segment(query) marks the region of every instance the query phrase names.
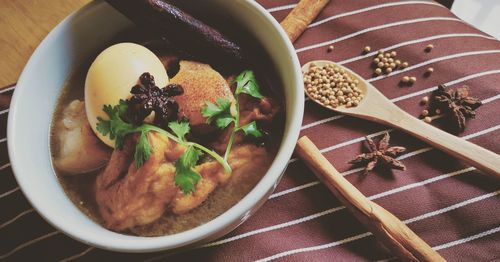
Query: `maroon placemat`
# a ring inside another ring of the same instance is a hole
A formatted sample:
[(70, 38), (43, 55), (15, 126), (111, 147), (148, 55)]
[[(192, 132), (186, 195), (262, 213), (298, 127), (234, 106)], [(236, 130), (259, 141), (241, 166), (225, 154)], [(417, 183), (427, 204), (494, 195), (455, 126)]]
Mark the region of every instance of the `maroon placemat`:
[[(446, 83), (453, 87), (469, 85), (473, 94), (484, 102), (475, 119), (469, 121), (461, 137), (500, 154), (500, 42), (461, 21), (442, 6), (431, 1), (409, 1), (375, 0), (366, 1), (332, 0), (318, 18), (295, 44), (301, 64), (316, 59), (331, 59), (352, 69), (367, 79), (399, 106), (412, 115), (418, 116), (423, 108), (419, 103), (422, 96), (429, 95), (439, 84)], [(500, 256), (500, 186), (498, 181), (399, 131), (362, 120), (335, 115), (307, 101), (302, 133), (313, 140), (327, 157), (348, 180), (373, 200), (395, 214), (444, 257), (451, 261), (490, 261)], [(16, 261), (35, 260), (122, 260), (126, 261), (161, 260), (197, 261), (224, 260), (230, 261), (243, 260), (331, 261), (376, 260), (391, 259), (392, 255), (377, 243), (375, 239), (360, 225), (299, 160), (293, 159), (276, 191), (261, 209), (236, 230), (207, 246), (173, 255), (164, 253), (134, 254), (117, 253), (93, 248), (69, 238), (49, 225), (34, 211), (18, 188), (9, 165), (6, 142), (7, 104), (14, 87), (0, 91), (0, 164), (0, 259)], [(362, 141), (366, 135), (379, 139), (386, 130), (392, 134), (391, 143), (407, 147), (408, 151), (399, 158), (407, 165), (407, 171), (373, 172), (367, 176), (362, 176), (360, 170), (345, 163), (363, 150)], [(376, 77), (372, 76), (371, 55), (362, 54), (362, 48), (368, 44), (373, 49), (395, 50), (412, 65), (404, 72), (398, 71), (388, 76)], [(297, 2), (290, 0), (258, 0), (280, 22)], [(419, 80), (411, 87), (399, 87), (398, 83), (403, 75), (416, 75)], [(430, 77), (422, 77), (429, 65), (436, 70)], [(435, 47), (429, 54), (422, 50), (431, 42)], [(329, 54), (326, 50), (332, 43), (336, 49)], [(440, 119), (432, 123), (440, 126)]]

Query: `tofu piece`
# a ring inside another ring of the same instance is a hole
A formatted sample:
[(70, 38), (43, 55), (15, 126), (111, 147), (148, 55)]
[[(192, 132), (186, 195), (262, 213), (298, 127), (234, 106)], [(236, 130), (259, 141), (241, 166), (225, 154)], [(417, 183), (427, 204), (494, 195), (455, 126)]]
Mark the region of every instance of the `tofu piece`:
[(63, 118), (54, 125), (58, 129), (57, 136), (57, 146), (54, 159), (54, 164), (58, 170), (62, 171), (66, 175), (76, 175), (92, 171), (102, 167), (108, 162), (112, 151), (102, 143), (93, 132), (87, 120), (84, 101), (74, 100), (63, 110)]
[(184, 94), (173, 98), (178, 102), (180, 113), (189, 119), (190, 125), (193, 127), (194, 131), (205, 131), (211, 130), (206, 122), (206, 118), (201, 115), (201, 110), (207, 101), (210, 102), (215, 103), (218, 97), (222, 97), (228, 99), (233, 102), (235, 99), (227, 82), (222, 75), (213, 69), (210, 65), (192, 61), (182, 60), (184, 61), (180, 61), (180, 68), (178, 73), (171, 79), (170, 83), (180, 85), (184, 90)]

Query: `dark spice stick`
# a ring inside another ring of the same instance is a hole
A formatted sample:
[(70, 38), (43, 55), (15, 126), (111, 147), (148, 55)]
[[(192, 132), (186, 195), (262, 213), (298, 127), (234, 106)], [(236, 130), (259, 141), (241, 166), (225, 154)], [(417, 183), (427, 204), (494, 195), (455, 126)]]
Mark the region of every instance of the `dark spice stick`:
[(161, 36), (165, 36), (176, 46), (188, 51), (194, 56), (211, 63), (216, 63), (222, 60), (235, 65), (241, 64), (243, 57), (241, 48), (235, 43), (220, 33), (220, 32), (195, 18), (175, 6), (160, 0), (105, 0), (111, 5), (138, 25), (145, 29)]

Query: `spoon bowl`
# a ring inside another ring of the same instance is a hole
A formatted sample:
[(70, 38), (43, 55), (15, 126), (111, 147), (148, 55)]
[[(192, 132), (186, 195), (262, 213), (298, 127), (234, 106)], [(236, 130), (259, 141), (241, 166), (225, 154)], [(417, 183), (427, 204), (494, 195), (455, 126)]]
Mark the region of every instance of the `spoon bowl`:
[[(370, 92), (366, 86), (367, 82), (360, 76), (351, 70), (345, 67), (339, 65), (331, 61), (325, 60), (317, 60), (306, 63), (302, 67), (302, 73), (305, 74), (310, 69), (313, 64), (318, 67), (322, 67), (328, 65), (332, 65), (341, 69), (344, 69), (353, 79), (357, 79), (359, 82), (358, 87), (365, 96)], [(310, 94), (306, 91), (306, 95), (314, 102), (321, 106), (340, 113), (347, 114), (352, 113), (358, 110), (365, 103), (366, 97), (361, 100), (359, 105), (352, 107), (347, 107), (344, 105), (340, 105), (336, 107), (326, 106), (316, 99)]]
[(408, 133), (453, 156), (473, 166), (486, 173), (494, 175), (500, 179), (500, 155), (460, 138), (445, 132), (410, 115), (398, 107), (366, 80), (351, 70), (334, 62), (326, 60), (317, 60), (306, 63), (302, 68), (303, 75), (308, 71), (312, 64), (321, 67), (327, 65), (331, 65), (345, 71), (352, 79), (355, 79), (359, 82), (357, 87), (361, 90), (363, 97), (357, 106), (348, 107), (344, 105), (335, 107), (325, 105), (316, 99), (306, 91), (306, 95), (313, 101), (319, 105), (329, 110), (343, 114), (352, 116), (376, 122), (396, 128)]

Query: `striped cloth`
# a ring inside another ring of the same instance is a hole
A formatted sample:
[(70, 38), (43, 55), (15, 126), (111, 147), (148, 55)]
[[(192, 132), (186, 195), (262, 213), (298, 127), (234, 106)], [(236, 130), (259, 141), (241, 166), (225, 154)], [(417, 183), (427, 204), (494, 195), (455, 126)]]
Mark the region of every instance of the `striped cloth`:
[[(428, 95), (442, 82), (454, 87), (468, 84), (473, 95), (484, 101), (476, 119), (470, 120), (462, 137), (495, 152), (500, 153), (500, 43), (456, 18), (445, 8), (431, 1), (367, 0), (363, 1), (333, 0), (295, 44), (301, 63), (316, 59), (330, 59), (349, 67), (367, 79), (399, 106), (416, 117), (423, 108), (419, 103), (422, 96)], [(395, 214), (449, 261), (490, 261), (500, 256), (500, 186), (498, 181), (399, 131), (362, 120), (336, 115), (322, 109), (310, 102), (306, 102), (306, 110), (301, 135), (307, 135), (316, 143), (326, 157), (358, 188), (373, 200)], [(289, 261), (355, 261), (392, 259), (392, 255), (375, 241), (373, 236), (360, 225), (299, 160), (292, 158), (287, 171), (275, 192), (262, 208), (245, 223), (228, 235), (203, 247), (172, 255), (164, 253), (128, 254), (100, 250), (72, 240), (46, 223), (32, 208), (19, 189), (12, 174), (6, 150), (5, 133), (8, 100), (13, 91), (12, 87), (1, 91), (0, 132), (0, 259), (18, 261), (35, 260), (75, 260), (90, 261), (117, 260), (134, 261), (177, 260), (181, 261), (214, 260), (258, 260), (267, 261), (278, 259)], [(399, 158), (407, 165), (407, 172), (395, 171), (391, 175), (377, 172), (362, 176), (359, 168), (353, 168), (345, 162), (363, 150), (362, 141), (366, 135), (377, 139), (386, 131), (392, 134), (392, 144), (406, 146), (408, 151)], [(365, 55), (361, 51), (367, 44), (373, 49), (394, 50), (411, 65), (407, 70), (394, 72), (389, 76), (373, 77), (370, 65), (373, 52)], [(297, 0), (258, 0), (279, 22), (283, 19)], [(398, 87), (398, 83), (403, 75), (417, 76), (418, 80), (412, 87)], [(422, 77), (429, 65), (436, 70), (430, 77)], [(436, 47), (429, 53), (424, 53), (423, 49), (431, 43)], [(336, 49), (330, 53), (325, 52), (332, 43)], [(437, 120), (432, 123), (439, 126), (441, 121)]]

